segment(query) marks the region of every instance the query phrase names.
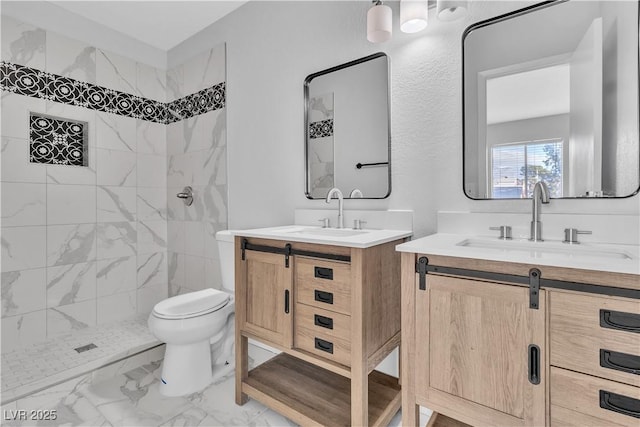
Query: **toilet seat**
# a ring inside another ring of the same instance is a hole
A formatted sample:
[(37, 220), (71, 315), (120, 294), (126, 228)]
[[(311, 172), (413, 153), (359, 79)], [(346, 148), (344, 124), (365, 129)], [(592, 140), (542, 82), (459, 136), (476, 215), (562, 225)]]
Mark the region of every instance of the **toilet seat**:
[(201, 291), (193, 292), (169, 298), (160, 302), (154, 306), (152, 313), (155, 317), (163, 319), (184, 319), (191, 318), (203, 315), (219, 310), (228, 304), (230, 300), (230, 296), (228, 293), (213, 289), (206, 289)]

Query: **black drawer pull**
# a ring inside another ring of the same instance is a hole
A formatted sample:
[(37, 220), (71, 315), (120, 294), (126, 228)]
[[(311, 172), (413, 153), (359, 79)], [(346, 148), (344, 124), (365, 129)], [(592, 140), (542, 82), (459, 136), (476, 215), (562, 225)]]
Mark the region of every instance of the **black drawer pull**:
[(314, 277), (317, 278), (329, 280), (333, 280), (333, 269), (314, 266)]
[(315, 338), (315, 348), (322, 351), (332, 354), (333, 354), (333, 343), (323, 340), (319, 338)]
[(537, 345), (531, 344), (528, 348), (529, 352), (528, 357), (529, 379), (530, 383), (536, 385), (540, 384), (540, 349)]
[(284, 301), (285, 305), (284, 310), (286, 314), (289, 314), (290, 310), (290, 292), (289, 290), (285, 290), (285, 299)]
[(600, 349), (600, 366), (611, 369), (625, 372), (637, 375), (640, 375), (640, 356), (632, 355), (608, 350), (604, 349)]
[(606, 328), (618, 330), (622, 330), (636, 333), (640, 333), (640, 315), (638, 314), (629, 313), (600, 309), (600, 326)]
[(640, 418), (640, 400), (602, 390), (599, 391), (600, 405), (601, 408), (636, 418)]
[(315, 314), (317, 315), (314, 315), (314, 325), (333, 330), (333, 319), (331, 318), (319, 315)]
[(315, 301), (322, 302), (322, 303), (333, 304), (333, 293), (316, 290), (314, 290), (314, 297)]

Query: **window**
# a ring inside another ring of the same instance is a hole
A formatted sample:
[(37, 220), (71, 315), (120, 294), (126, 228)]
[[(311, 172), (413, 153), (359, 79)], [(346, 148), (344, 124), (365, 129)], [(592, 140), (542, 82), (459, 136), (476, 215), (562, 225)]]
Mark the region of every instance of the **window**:
[(558, 198), (563, 196), (563, 139), (553, 139), (549, 140), (525, 142), (497, 145), (491, 146), (491, 198), (531, 198), (535, 183), (541, 180), (548, 185), (551, 197)]

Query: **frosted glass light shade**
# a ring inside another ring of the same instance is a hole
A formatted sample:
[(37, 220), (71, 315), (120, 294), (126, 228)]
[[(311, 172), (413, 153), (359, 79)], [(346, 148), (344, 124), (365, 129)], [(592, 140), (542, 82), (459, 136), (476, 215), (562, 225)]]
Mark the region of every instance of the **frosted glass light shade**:
[(401, 31), (407, 33), (415, 33), (421, 31), (427, 27), (428, 19), (428, 4), (427, 0), (401, 0), (400, 7), (400, 17)]
[(385, 5), (379, 4), (381, 5), (376, 5), (370, 8), (367, 14), (367, 39), (373, 43), (378, 43), (386, 41), (390, 39), (392, 35), (392, 11), (390, 7)]
[(437, 0), (437, 15), (440, 21), (453, 21), (461, 18), (465, 16), (467, 12), (468, 3), (467, 0)]

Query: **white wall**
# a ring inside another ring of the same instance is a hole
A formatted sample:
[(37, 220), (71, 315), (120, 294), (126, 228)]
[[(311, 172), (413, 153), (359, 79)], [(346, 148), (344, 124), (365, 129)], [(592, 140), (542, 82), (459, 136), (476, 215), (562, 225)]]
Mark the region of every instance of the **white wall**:
[[(242, 228), (292, 223), (294, 208), (325, 208), (324, 200), (306, 200), (304, 193), (304, 128), (303, 81), (308, 74), (379, 51), (385, 51), (391, 59), (392, 123), (392, 195), (386, 200), (353, 200), (345, 202), (346, 209), (413, 209), (416, 235), (421, 236), (436, 231), (436, 211), (441, 210), (524, 212), (530, 211), (530, 201), (471, 201), (464, 196), (462, 189), (461, 40), (462, 32), (468, 25), (533, 3), (476, 1), (471, 3), (470, 13), (465, 20), (451, 23), (438, 22), (431, 8), (430, 26), (422, 33), (411, 35), (400, 33), (398, 26), (398, 2), (388, 2), (394, 10), (394, 33), (392, 41), (379, 45), (370, 44), (366, 39), (366, 14), (370, 2), (250, 2), (169, 52), (168, 60), (170, 68), (222, 41), (227, 42), (227, 59), (229, 178), (229, 228)], [(619, 200), (555, 200), (545, 207), (546, 212), (640, 213), (638, 196)]]

